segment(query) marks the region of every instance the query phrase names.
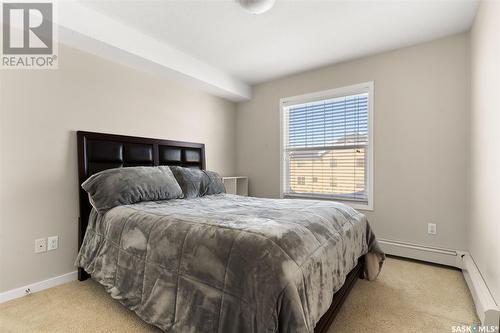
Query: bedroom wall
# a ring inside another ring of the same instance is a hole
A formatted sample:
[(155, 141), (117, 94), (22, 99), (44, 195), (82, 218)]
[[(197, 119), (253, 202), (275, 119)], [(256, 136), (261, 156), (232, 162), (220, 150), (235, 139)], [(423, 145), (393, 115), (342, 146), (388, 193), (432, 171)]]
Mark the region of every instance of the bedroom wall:
[(500, 222), (498, 216), (498, 210), (500, 182), (500, 97), (498, 89), (500, 85), (500, 3), (490, 2), (482, 2), (478, 11), (471, 33), (471, 167), (471, 212), (468, 233), (468, 246), (471, 253), (498, 305), (500, 305)]
[[(83, 130), (201, 142), (206, 143), (207, 167), (224, 175), (233, 175), (235, 170), (235, 105), (222, 99), (170, 82), (159, 79), (137, 71), (61, 45), (59, 51), (59, 69), (48, 71), (39, 70), (25, 71), (0, 71), (1, 97), (1, 152), (0, 271), (0, 292), (74, 271), (73, 263), (77, 252), (77, 222), (78, 212), (76, 130)], [(59, 249), (41, 254), (34, 254), (34, 239), (59, 234)]]
[[(447, 248), (465, 249), (465, 225), (467, 218), (467, 189), (469, 144), (468, 135), (469, 90), (468, 77), (469, 58), (468, 51), (468, 34), (461, 34), (431, 42), (318, 69), (253, 86), (253, 100), (238, 104), (237, 121), (237, 174), (249, 176), (250, 195), (268, 197), (278, 197), (280, 192), (280, 146), (279, 102), (280, 98), (335, 88), (373, 80), (375, 84), (374, 109), (374, 210), (366, 213), (379, 238), (409, 242)], [(427, 235), (427, 226), (429, 222), (437, 223), (438, 235)]]

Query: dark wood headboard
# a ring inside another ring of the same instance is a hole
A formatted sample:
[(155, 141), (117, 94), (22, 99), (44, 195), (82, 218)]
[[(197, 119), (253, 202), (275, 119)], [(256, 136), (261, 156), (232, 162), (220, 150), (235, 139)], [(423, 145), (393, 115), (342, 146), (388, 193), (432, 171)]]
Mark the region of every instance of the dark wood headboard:
[[(87, 226), (91, 207), (87, 194), (81, 187), (82, 183), (92, 175), (102, 170), (121, 167), (140, 166), (174, 165), (194, 168), (205, 169), (205, 144), (167, 140), (100, 133), (77, 131), (79, 194), (79, 217), (78, 250), (81, 247)], [(78, 277), (80, 281), (90, 277), (83, 269), (79, 268)]]

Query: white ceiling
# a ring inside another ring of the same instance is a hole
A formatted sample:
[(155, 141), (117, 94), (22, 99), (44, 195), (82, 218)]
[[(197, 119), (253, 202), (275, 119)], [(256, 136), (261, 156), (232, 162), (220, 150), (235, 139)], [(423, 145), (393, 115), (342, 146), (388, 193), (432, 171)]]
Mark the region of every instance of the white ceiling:
[(326, 65), (415, 44), (468, 30), (472, 23), (478, 4), (477, 0), (462, 0), (362, 1), (317, 1), (311, 0), (293, 1), (279, 0), (271, 11), (261, 15), (253, 15), (245, 11), (232, 0), (208, 0), (196, 1), (188, 0), (165, 1), (85, 1), (86, 6), (156, 39), (187, 53), (223, 71), (236, 78), (251, 84)]

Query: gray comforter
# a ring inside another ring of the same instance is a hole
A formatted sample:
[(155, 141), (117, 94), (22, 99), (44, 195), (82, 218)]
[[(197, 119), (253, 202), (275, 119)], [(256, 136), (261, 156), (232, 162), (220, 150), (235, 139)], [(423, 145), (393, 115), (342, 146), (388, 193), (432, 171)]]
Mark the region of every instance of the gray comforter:
[(360, 257), (371, 251), (381, 264), (384, 258), (364, 215), (343, 204), (327, 201), (263, 199), (220, 194), (200, 198), (150, 202), (115, 207), (103, 215), (92, 212), (84, 241), (76, 262), (104, 286), (111, 296), (136, 313), (144, 320), (166, 331), (181, 332), (313, 332), (316, 323), (330, 306), (333, 293), (343, 285), (346, 276)]

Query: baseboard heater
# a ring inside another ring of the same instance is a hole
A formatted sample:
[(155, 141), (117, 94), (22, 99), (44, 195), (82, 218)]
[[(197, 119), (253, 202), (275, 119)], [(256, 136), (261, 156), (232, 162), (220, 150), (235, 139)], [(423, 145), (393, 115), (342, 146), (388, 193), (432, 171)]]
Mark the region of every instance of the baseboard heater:
[(477, 312), (483, 326), (496, 326), (498, 331), (498, 326), (500, 326), (500, 310), (494, 300), (482, 276), (473, 259), (469, 253), (466, 253), (463, 258), (463, 266), (462, 270), (467, 283), (475, 303)]
[(500, 310), (486, 284), (472, 257), (468, 252), (427, 246), (403, 242), (380, 239), (379, 242), (382, 248), (387, 254), (397, 256), (455, 267), (461, 269), (474, 301), (477, 313), (482, 325), (490, 327), (498, 327), (500, 322)]
[(394, 241), (383, 239), (379, 239), (380, 244), (385, 253), (392, 255), (408, 258), (440, 264), (459, 268), (461, 269), (462, 262), (461, 257), (465, 252), (435, 247), (433, 247), (404, 242)]

